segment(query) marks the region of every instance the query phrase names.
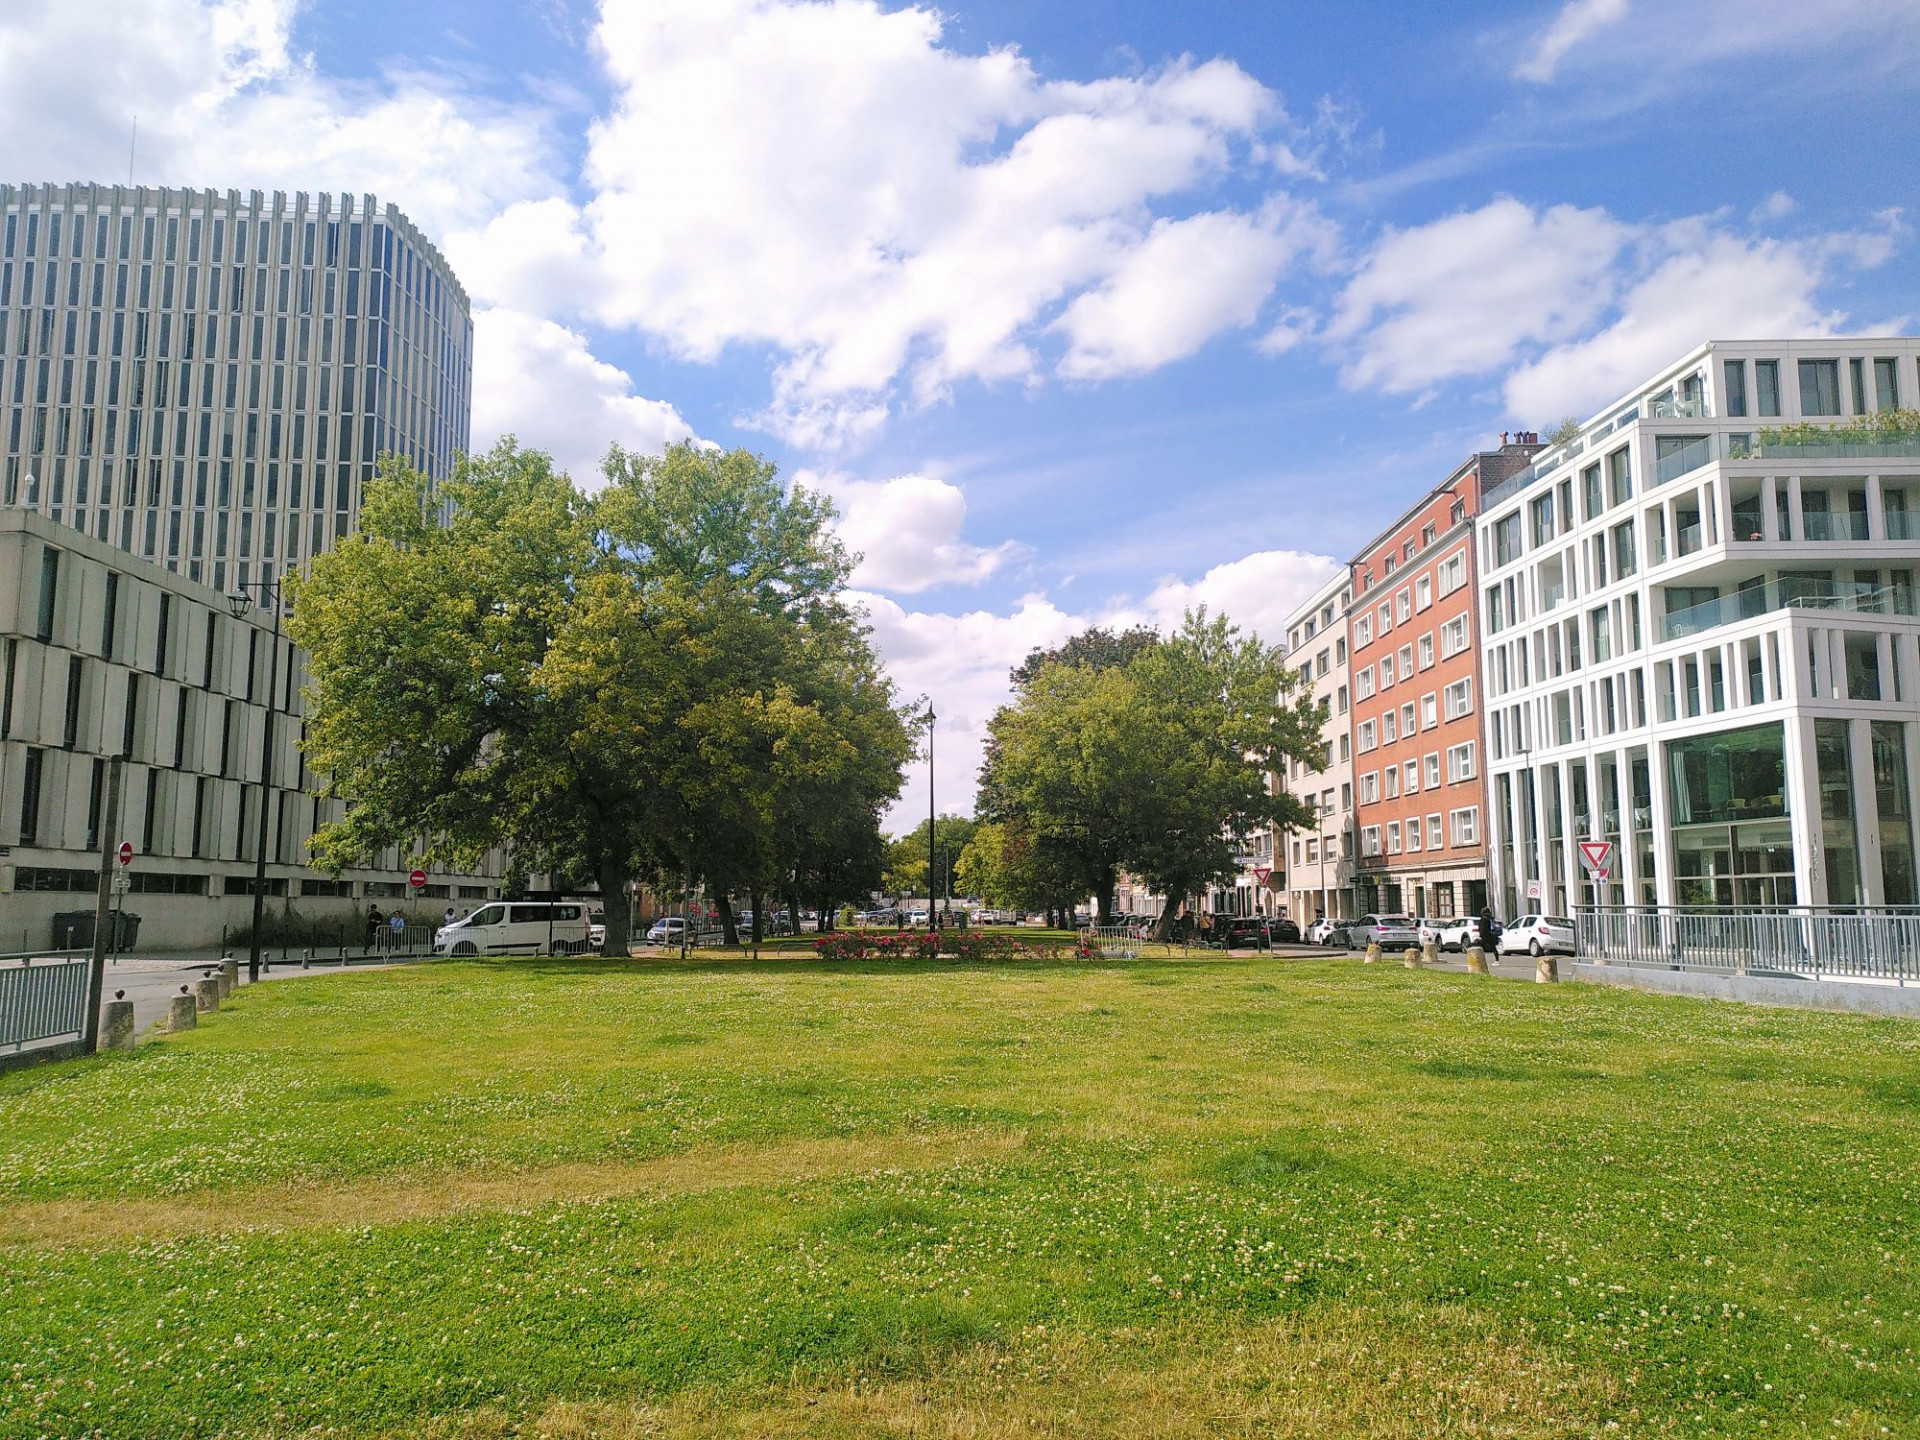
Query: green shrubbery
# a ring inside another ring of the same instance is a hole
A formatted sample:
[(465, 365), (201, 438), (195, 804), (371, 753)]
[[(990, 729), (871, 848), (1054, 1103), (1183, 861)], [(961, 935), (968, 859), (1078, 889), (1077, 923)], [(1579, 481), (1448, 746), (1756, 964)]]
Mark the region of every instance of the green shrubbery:
[(941, 932), (917, 931), (882, 932), (849, 931), (820, 936), (812, 946), (819, 957), (832, 960), (901, 959), (932, 960), (943, 956), (961, 961), (1050, 960), (1095, 958), (1098, 949), (1080, 940), (1028, 941), (1005, 933), (976, 930), (958, 930)]
[(1852, 418), (1840, 424), (1826, 425), (1805, 421), (1782, 426), (1761, 428), (1759, 436), (1762, 445), (1784, 445), (1863, 444), (1920, 437), (1920, 410), (1908, 408), (1891, 408)]

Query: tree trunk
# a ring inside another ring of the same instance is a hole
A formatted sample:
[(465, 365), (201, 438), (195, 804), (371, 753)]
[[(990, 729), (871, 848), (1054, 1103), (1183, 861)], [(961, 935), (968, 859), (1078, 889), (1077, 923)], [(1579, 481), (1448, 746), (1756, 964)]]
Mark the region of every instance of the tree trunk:
[(1154, 939), (1164, 942), (1170, 938), (1177, 914), (1185, 898), (1184, 887), (1170, 887), (1165, 897), (1165, 904), (1154, 930)]
[(717, 899), (717, 908), (722, 921), (723, 937), (723, 945), (730, 947), (737, 946), (739, 942), (738, 929), (729, 893), (722, 892)]
[(756, 882), (749, 887), (749, 896), (752, 913), (751, 937), (756, 953), (765, 933), (764, 893)]
[(1099, 876), (1099, 886), (1096, 897), (1096, 913), (1097, 923), (1104, 926), (1112, 924), (1114, 898), (1117, 881), (1116, 872), (1113, 867), (1105, 867)]
[(601, 953), (604, 957), (628, 958), (630, 951), (630, 908), (628, 903), (626, 867), (615, 861), (603, 860), (595, 869), (602, 893), (605, 929)]

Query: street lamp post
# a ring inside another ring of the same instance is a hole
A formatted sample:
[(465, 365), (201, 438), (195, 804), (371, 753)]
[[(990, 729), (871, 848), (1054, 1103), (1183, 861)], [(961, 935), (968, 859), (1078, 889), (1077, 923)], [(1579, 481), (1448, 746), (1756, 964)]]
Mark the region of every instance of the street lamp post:
[(260, 761), (260, 793), (248, 976), (249, 983), (258, 983), (261, 967), (267, 856), (268, 813), (272, 794), (271, 770), (277, 704), (282, 602), (279, 582), (265, 579), (251, 582), (240, 581), (240, 591), (229, 598), (229, 611), (236, 620), (242, 619), (255, 602), (249, 592), (257, 588), (271, 608), (273, 617), (269, 682)]
[(929, 907), (928, 922), (930, 930), (936, 929), (938, 924), (933, 895), (935, 880), (935, 838), (936, 820), (934, 786), (934, 728), (937, 717), (930, 700), (927, 715), (928, 737), (929, 832), (928, 845), (929, 869), (928, 873)]

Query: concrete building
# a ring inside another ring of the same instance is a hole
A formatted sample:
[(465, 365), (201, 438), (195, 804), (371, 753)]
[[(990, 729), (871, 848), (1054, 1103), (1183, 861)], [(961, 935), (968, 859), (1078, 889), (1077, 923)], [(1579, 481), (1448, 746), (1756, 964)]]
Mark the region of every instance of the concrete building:
[(1303, 926), (1322, 915), (1341, 919), (1352, 915), (1357, 835), (1354, 826), (1349, 626), (1352, 593), (1350, 572), (1344, 567), (1291, 615), (1287, 623), (1288, 647), (1326, 715), (1324, 734), (1328, 749), (1328, 765), (1313, 771), (1296, 759), (1281, 779), (1286, 789), (1315, 810), (1318, 824), (1285, 837), (1286, 912)]
[[(472, 328), (466, 295), (435, 250), (396, 209), (341, 197), (87, 186), (0, 186), (0, 823), (0, 950), (47, 946), (53, 913), (91, 908), (109, 757), (127, 755), (120, 834), (136, 847), (127, 907), (143, 915), (142, 946), (205, 946), (250, 918), (271, 628), (264, 608), (234, 619), (227, 596), (278, 578), (351, 533), (378, 456), (395, 451), (438, 480), (469, 445)], [(304, 865), (306, 838), (328, 817), (296, 750), (304, 657), (284, 651), (270, 826), (267, 891), (276, 921), (342, 919), (404, 898), (410, 858), (390, 853), (336, 879)], [(480, 876), (433, 876), (417, 904), (435, 914), (499, 893), (499, 865)]]
[(1917, 904), (1913, 797), (1920, 791), (1920, 616), (1916, 616), (1915, 568), (1920, 567), (1920, 435), (1882, 436), (1851, 444), (1777, 432), (1800, 421), (1829, 427), (1912, 403), (1920, 390), (1920, 342), (1899, 337), (1707, 343), (1658, 372), (1487, 495), (1477, 529), (1492, 794), (1493, 884), (1501, 911), (1562, 913), (1594, 895), (1580, 868), (1579, 840), (1611, 841), (1615, 860), (1599, 898), (1610, 903), (1728, 906)]
[(1485, 903), (1487, 882), (1481, 684), (1475, 610), (1474, 520), (1485, 492), (1525, 468), (1540, 448), (1535, 436), (1527, 435), (1474, 455), (1394, 521), (1352, 560), (1351, 647), (1355, 812), (1359, 841), (1355, 881), (1357, 910), (1444, 916), (1475, 913)]
[(439, 254), (394, 207), (340, 197), (95, 186), (2, 185), (0, 197), (0, 504), (36, 511), (220, 592), (282, 572), (348, 534), (378, 455), (395, 451), (437, 479), (469, 445), (472, 328), (467, 297)]

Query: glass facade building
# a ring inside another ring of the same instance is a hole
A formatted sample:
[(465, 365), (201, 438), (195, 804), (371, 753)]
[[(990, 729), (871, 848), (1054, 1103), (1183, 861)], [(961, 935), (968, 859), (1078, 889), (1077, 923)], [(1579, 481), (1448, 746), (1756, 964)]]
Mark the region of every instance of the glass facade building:
[(468, 298), (442, 257), (398, 210), (365, 197), (85, 185), (4, 186), (0, 198), (0, 503), (39, 513), (220, 592), (282, 573), (350, 533), (378, 455), (394, 451), (437, 480), (469, 446), (472, 334)]

